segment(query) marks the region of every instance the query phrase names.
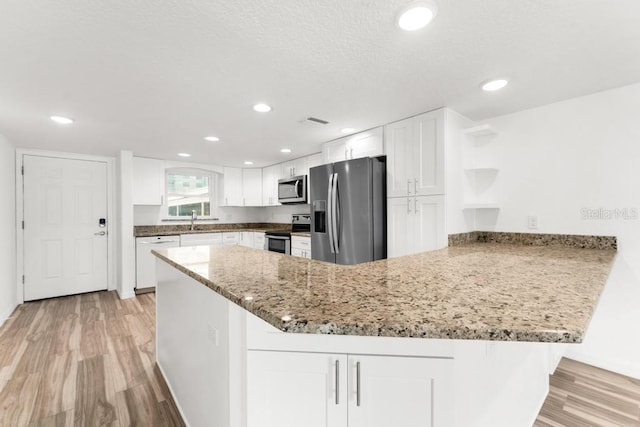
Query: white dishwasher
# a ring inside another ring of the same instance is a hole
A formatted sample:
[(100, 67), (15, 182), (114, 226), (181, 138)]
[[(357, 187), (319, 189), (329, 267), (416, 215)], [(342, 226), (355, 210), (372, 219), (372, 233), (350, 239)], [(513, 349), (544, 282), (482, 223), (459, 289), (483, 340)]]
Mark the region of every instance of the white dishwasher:
[(136, 238), (136, 289), (138, 290), (155, 288), (157, 283), (156, 274), (156, 257), (151, 252), (151, 250), (178, 247), (180, 246), (180, 236), (152, 236), (148, 237), (140, 237)]

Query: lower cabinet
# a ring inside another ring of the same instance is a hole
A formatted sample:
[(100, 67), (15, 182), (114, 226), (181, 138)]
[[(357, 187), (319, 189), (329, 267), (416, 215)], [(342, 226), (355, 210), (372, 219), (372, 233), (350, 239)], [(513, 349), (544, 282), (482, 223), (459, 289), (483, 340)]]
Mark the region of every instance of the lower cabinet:
[(291, 236), (291, 255), (306, 258), (311, 260), (311, 248), (310, 237), (300, 236)]
[(453, 405), (452, 401), (451, 378), (452, 359), (312, 353), (257, 351), (249, 351), (247, 358), (247, 427), (335, 426), (340, 427), (385, 427), (394, 425), (408, 427), (447, 426), (452, 424)]
[(438, 195), (436, 196), (396, 197), (387, 199), (387, 246), (388, 257), (395, 257), (444, 248), (448, 245), (445, 227), (445, 205), (444, 196)]

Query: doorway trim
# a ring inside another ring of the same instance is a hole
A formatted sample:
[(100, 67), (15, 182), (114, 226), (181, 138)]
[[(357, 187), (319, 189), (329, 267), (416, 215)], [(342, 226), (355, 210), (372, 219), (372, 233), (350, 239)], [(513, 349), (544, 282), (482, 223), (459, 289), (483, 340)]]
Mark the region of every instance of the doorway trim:
[(16, 216), (16, 270), (17, 304), (24, 304), (24, 286), (23, 282), (24, 270), (24, 233), (22, 227), (22, 223), (24, 216), (24, 188), (22, 171), (23, 159), (25, 155), (76, 160), (96, 161), (106, 163), (107, 169), (107, 213), (109, 221), (109, 231), (107, 237), (108, 253), (107, 270), (107, 280), (108, 290), (115, 290), (117, 273), (116, 268), (116, 252), (115, 237), (118, 231), (118, 224), (115, 213), (115, 186), (116, 182), (115, 169), (115, 158), (53, 151), (17, 148), (15, 168), (16, 178)]

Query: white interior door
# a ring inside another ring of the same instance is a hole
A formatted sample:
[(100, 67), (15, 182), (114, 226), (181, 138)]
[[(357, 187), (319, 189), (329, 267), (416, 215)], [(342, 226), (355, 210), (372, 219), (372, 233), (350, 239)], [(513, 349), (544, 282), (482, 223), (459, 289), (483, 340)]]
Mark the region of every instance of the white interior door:
[[(25, 301), (107, 289), (108, 279), (107, 166), (106, 162), (66, 159), (26, 155), (23, 158), (24, 174), (23, 187), (24, 199), (24, 272), (25, 276), (24, 297)], [(104, 226), (100, 226), (100, 218), (105, 220)]]

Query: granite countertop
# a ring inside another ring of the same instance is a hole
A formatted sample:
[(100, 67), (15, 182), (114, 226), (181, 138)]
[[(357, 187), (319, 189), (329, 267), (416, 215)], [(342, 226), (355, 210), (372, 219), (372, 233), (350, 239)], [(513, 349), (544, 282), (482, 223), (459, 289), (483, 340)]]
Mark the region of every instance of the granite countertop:
[(220, 248), (210, 247), (164, 249), (153, 252), (160, 258), (284, 332), (379, 336), (574, 343), (581, 342), (609, 273), (616, 253), (614, 248), (588, 249), (567, 245), (533, 246), (520, 243), (463, 243), (440, 250), (350, 266), (344, 266), (237, 246)]
[(251, 231), (256, 232), (265, 232), (271, 230), (291, 230), (291, 224), (267, 223), (242, 223), (220, 224), (208, 224), (196, 223), (193, 230), (188, 222), (183, 224), (149, 225), (134, 226), (134, 237), (145, 237), (161, 235), (165, 236), (171, 235), (190, 234), (229, 232)]
[(311, 235), (311, 233), (309, 232), (291, 232), (291, 236), (306, 237), (310, 237)]

